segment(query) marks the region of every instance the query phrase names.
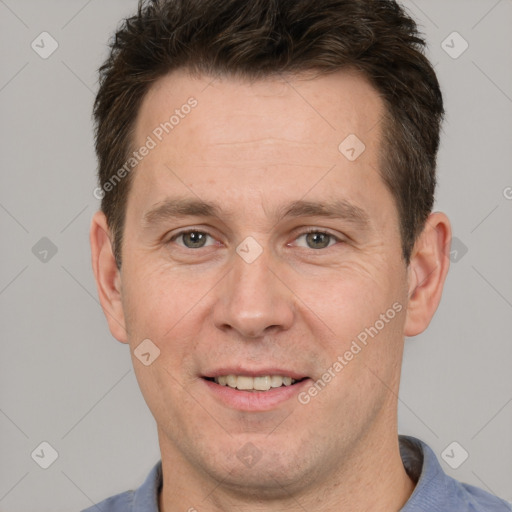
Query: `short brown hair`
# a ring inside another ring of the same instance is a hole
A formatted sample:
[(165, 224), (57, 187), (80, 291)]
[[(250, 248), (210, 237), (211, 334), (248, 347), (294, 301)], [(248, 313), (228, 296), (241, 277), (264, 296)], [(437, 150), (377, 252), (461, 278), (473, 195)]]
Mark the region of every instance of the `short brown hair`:
[[(142, 100), (154, 82), (171, 71), (180, 68), (211, 75), (233, 75), (255, 79), (276, 75), (315, 71), (326, 73), (347, 69), (358, 69), (374, 87), (385, 103), (387, 114), (383, 124), (381, 177), (394, 197), (399, 214), (403, 257), (407, 265), (415, 242), (433, 208), (436, 180), (436, 160), (441, 122), (444, 114), (442, 96), (434, 70), (424, 54), (425, 43), (418, 33), (416, 24), (394, 0), (140, 0), (137, 14), (123, 21), (110, 45), (110, 55), (100, 69), (100, 85), (94, 107), (96, 150), (99, 162), (99, 183), (103, 191), (130, 154), (135, 122)], [(121, 265), (121, 248), (126, 206), (131, 180), (130, 174), (103, 193), (101, 206), (113, 235), (113, 245), (117, 263)]]

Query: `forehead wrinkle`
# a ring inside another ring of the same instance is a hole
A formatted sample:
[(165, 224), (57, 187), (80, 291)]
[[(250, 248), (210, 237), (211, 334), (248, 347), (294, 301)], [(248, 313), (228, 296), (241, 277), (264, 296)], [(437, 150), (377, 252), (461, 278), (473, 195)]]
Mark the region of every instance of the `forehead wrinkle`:
[(269, 136), (268, 137), (258, 138), (249, 138), (245, 140), (221, 141), (223, 140), (213, 141), (206, 145), (217, 146), (225, 146), (223, 145), (231, 146), (231, 145), (235, 146), (256, 144), (260, 144), (273, 146), (275, 145), (284, 143), (288, 145), (297, 146), (306, 146), (317, 147), (318, 143), (308, 141), (310, 140), (291, 139), (287, 139)]

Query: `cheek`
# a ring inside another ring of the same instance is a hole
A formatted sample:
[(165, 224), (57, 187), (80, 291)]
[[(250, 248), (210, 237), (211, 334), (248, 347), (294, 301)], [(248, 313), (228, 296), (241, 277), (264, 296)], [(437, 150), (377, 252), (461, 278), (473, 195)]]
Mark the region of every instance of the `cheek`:
[(361, 261), (347, 261), (335, 268), (317, 269), (310, 273), (304, 272), (294, 274), (293, 289), (297, 296), (325, 325), (327, 332), (342, 339), (355, 334), (376, 322), (381, 314), (386, 312), (395, 302), (403, 300), (401, 291), (403, 288), (396, 270), (391, 269), (383, 258), (370, 262), (365, 262), (361, 257)]
[[(152, 413), (164, 423), (170, 417), (177, 417), (180, 410), (192, 407), (194, 403), (188, 403), (190, 396), (184, 391), (194, 378), (194, 362), (193, 357), (200, 330), (205, 320), (197, 316), (202, 314), (200, 305), (205, 293), (203, 282), (184, 276), (167, 268), (161, 267), (157, 270), (151, 269), (148, 264), (135, 264), (127, 259), (124, 261), (127, 279), (123, 281), (123, 301), (134, 370), (142, 393)], [(140, 343), (148, 338), (159, 350), (157, 358), (150, 365), (146, 366), (136, 357), (136, 350)]]
[(208, 283), (204, 280), (195, 280), (189, 271), (186, 275), (163, 266), (154, 270), (142, 262), (138, 265), (127, 265), (126, 274), (129, 278), (123, 281), (123, 305), (130, 338), (153, 338), (157, 342), (176, 337), (173, 333), (182, 332), (185, 326), (190, 327), (189, 319), (198, 311), (202, 299), (208, 289)]
[(304, 302), (303, 315), (321, 353), (325, 379), (332, 393), (320, 393), (327, 409), (333, 407), (333, 403), (352, 403), (356, 410), (364, 401), (370, 409), (373, 396), (376, 401), (382, 400), (387, 388), (380, 381), (394, 389), (394, 382), (399, 371), (403, 341), (403, 329), (406, 305), (403, 291), (405, 274), (397, 264), (394, 269), (381, 258), (370, 263), (353, 262), (323, 275), (319, 273), (309, 279), (303, 277), (297, 280), (295, 289)]

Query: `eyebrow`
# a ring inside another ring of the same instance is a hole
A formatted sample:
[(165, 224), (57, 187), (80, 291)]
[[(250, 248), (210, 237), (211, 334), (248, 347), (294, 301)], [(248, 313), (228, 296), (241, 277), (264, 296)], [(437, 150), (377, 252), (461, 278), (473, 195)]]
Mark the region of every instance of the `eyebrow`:
[[(301, 200), (297, 200), (279, 208), (274, 212), (273, 216), (277, 222), (289, 218), (312, 217), (320, 217), (344, 220), (361, 230), (367, 229), (370, 225), (370, 218), (367, 212), (358, 206), (346, 200), (337, 200), (323, 203)], [(143, 222), (147, 226), (174, 219), (190, 216), (219, 218), (226, 217), (234, 217), (233, 213), (223, 211), (220, 205), (198, 199), (178, 198), (168, 198), (143, 214)]]

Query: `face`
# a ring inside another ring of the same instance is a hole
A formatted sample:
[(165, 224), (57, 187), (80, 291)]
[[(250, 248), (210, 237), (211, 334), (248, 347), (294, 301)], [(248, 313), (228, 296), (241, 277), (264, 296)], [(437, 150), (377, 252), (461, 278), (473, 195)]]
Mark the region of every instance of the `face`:
[[(126, 335), (116, 336), (130, 344), (136, 375), (144, 396), (157, 422), (162, 453), (178, 461), (184, 472), (222, 481), (226, 487), (272, 493), (276, 488), (315, 485), (338, 467), (341, 460), (354, 462), (362, 439), (372, 439), (394, 428), (398, 386), (407, 295), (407, 270), (402, 259), (398, 215), (394, 200), (378, 174), (383, 105), (377, 93), (361, 76), (346, 72), (315, 78), (270, 79), (253, 83), (233, 78), (192, 77), (180, 70), (158, 81), (146, 96), (137, 119), (134, 146), (141, 147), (151, 138), (155, 144), (136, 167), (127, 205), (119, 287)], [(147, 367), (133, 353), (146, 338), (161, 351)], [(166, 133), (161, 127), (178, 108), (179, 121)]]

